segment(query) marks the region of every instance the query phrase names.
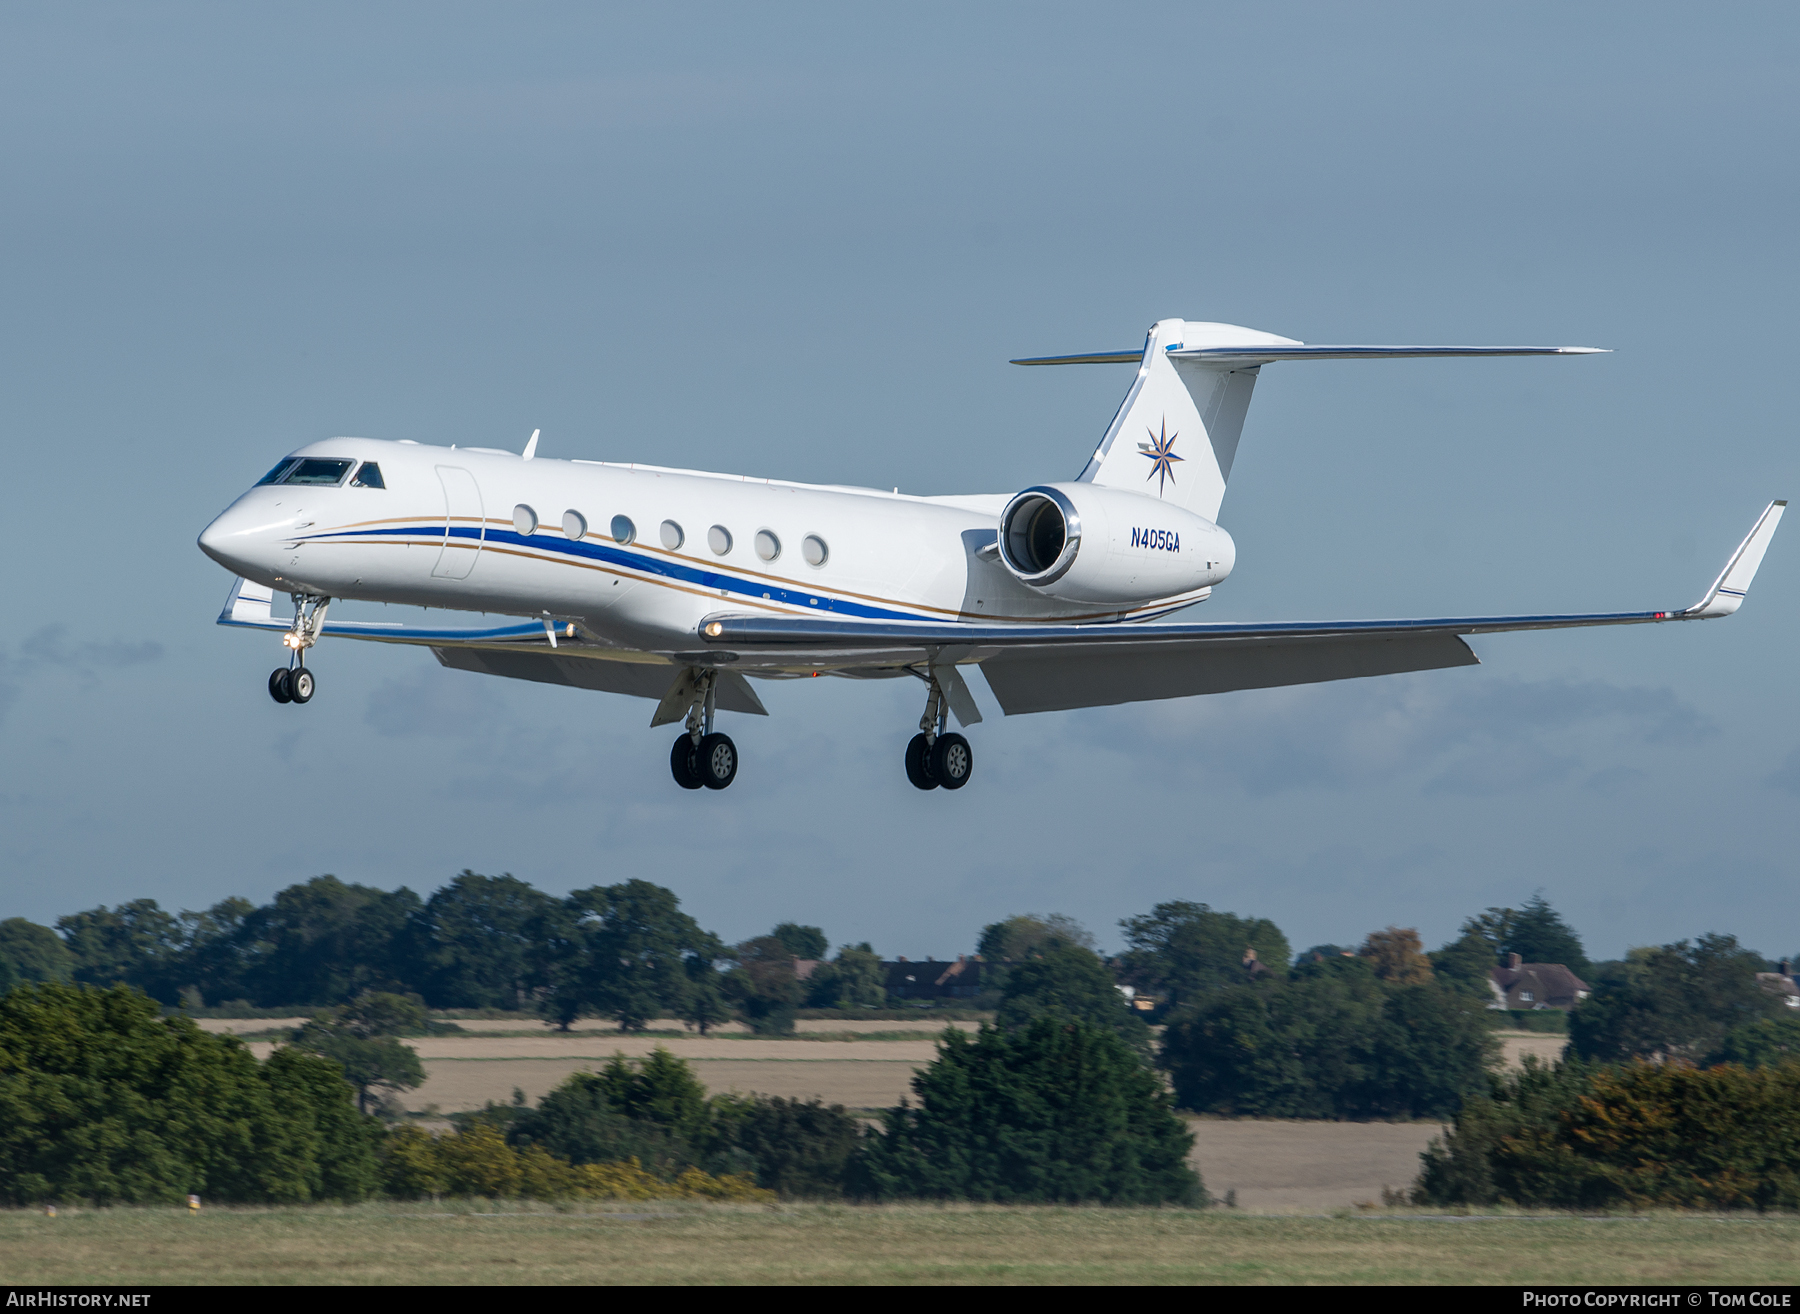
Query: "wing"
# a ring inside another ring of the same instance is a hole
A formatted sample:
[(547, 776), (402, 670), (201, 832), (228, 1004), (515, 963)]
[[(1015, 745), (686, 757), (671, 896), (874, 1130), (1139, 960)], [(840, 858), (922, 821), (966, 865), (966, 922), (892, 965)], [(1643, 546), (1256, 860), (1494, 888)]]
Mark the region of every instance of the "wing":
[(1700, 602), (1679, 611), (1657, 611), (1312, 622), (1183, 624), (997, 625), (767, 618), (721, 614), (707, 618), (699, 628), (702, 642), (744, 667), (807, 663), (852, 671), (922, 664), (979, 662), (1006, 714), (1055, 710), (1477, 664), (1463, 637), (1474, 634), (1711, 619), (1733, 614), (1743, 600), (1787, 503), (1779, 501), (1769, 504)]
[[(583, 640), (573, 624), (546, 620), (476, 628), (442, 628), (327, 619), (321, 633), (325, 636), (429, 647), (442, 665), (454, 669), (652, 699), (661, 702), (689, 667), (654, 655), (609, 648)], [(272, 589), (237, 578), (217, 623), (222, 625), (280, 631), (289, 629), (292, 619), (272, 617)], [(767, 716), (767, 711), (745, 678), (734, 671), (721, 671), (716, 706), (729, 711)]]

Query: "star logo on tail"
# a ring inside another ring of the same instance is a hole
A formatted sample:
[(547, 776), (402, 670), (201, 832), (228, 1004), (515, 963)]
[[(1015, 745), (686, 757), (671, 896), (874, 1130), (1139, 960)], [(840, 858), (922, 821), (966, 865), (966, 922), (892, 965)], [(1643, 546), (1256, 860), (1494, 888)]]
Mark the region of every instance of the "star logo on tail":
[(1165, 416), (1160, 434), (1147, 430), (1152, 441), (1138, 444), (1140, 453), (1152, 461), (1152, 467), (1146, 479), (1157, 478), (1159, 485), (1159, 497), (1163, 494), (1167, 482), (1174, 482), (1173, 463), (1183, 461), (1183, 457), (1174, 454), (1172, 448), (1179, 435), (1167, 433)]

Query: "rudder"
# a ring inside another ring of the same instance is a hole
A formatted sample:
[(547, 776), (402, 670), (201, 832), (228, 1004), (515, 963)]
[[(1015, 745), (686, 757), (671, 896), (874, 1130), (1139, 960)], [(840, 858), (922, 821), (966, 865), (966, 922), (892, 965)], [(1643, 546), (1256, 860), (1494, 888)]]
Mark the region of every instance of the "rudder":
[(1148, 334), (1136, 378), (1079, 480), (1148, 494), (1214, 521), (1218, 516), (1261, 362), (1240, 364), (1177, 358), (1170, 353), (1198, 347), (1299, 345), (1292, 340), (1238, 326), (1171, 319), (1157, 322)]

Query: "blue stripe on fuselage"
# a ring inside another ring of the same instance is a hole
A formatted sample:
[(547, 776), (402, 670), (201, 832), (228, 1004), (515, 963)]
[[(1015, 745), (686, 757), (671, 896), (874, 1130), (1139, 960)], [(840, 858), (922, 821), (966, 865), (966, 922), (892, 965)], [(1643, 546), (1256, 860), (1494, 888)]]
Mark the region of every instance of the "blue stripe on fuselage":
[[(676, 561), (634, 553), (614, 544), (560, 541), (503, 530), (465, 526), (451, 526), (449, 537), (516, 546), (539, 552), (582, 558), (758, 601), (768, 600), (815, 611), (871, 619), (937, 619), (910, 612), (844, 600), (819, 591), (799, 591), (771, 582), (754, 582)], [(402, 535), (438, 538), (436, 528), (396, 527), (383, 529), (341, 531), (311, 536), (308, 541)]]

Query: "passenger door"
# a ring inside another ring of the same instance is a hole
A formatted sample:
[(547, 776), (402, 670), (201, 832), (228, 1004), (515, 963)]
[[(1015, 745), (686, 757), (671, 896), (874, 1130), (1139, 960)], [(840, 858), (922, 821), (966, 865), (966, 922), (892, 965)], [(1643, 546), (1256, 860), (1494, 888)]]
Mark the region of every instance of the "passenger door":
[(433, 578), (464, 579), (470, 575), (485, 539), (485, 517), (481, 495), (474, 476), (466, 469), (440, 465), (435, 468), (444, 491), (446, 510), (445, 535), (439, 557), (432, 571)]

